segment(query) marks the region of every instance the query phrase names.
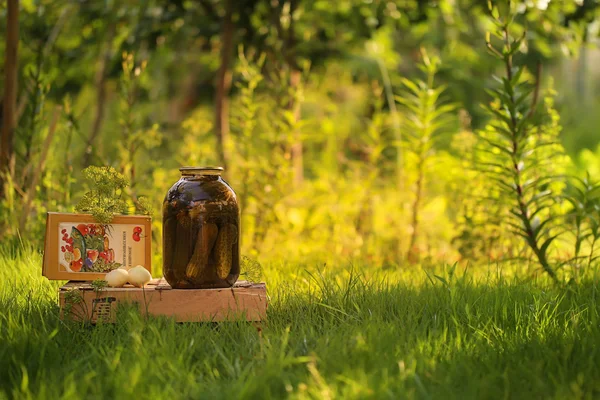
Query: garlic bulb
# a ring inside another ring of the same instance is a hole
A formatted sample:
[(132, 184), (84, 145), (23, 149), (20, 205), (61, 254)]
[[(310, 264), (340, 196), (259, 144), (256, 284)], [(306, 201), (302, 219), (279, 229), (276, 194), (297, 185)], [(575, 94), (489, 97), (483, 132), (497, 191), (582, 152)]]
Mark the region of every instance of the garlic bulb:
[(152, 279), (150, 272), (140, 265), (128, 270), (129, 276), (129, 283), (137, 287), (142, 287)]
[(115, 269), (106, 274), (104, 279), (107, 281), (110, 287), (122, 287), (126, 283), (127, 283), (129, 279), (129, 275), (127, 270), (121, 269)]

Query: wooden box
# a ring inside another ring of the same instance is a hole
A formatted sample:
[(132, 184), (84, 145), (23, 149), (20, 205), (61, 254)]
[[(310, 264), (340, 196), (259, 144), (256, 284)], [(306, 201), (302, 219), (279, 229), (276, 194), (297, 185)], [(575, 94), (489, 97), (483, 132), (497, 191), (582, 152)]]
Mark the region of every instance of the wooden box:
[(148, 314), (173, 318), (178, 322), (206, 322), (234, 320), (260, 321), (266, 319), (267, 297), (265, 283), (251, 283), (243, 281), (237, 282), (232, 288), (222, 289), (174, 289), (163, 278), (153, 280), (142, 289), (127, 285), (121, 288), (112, 288), (108, 287), (97, 290), (88, 282), (70, 282), (59, 289), (59, 300), (62, 319), (69, 318), (79, 321), (83, 320), (95, 323), (99, 321), (106, 322), (114, 322), (117, 308), (123, 304), (134, 304), (143, 315)]

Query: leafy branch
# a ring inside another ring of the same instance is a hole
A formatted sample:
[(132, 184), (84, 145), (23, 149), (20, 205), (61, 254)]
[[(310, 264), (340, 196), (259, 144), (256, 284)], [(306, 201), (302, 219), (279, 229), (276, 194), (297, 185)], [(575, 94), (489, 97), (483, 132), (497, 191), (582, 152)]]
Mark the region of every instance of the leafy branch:
[[(600, 183), (592, 181), (589, 174), (585, 178), (571, 177), (568, 183), (565, 191), (562, 197), (572, 207), (570, 212), (567, 215), (567, 220), (573, 228), (572, 230), (575, 240), (573, 261), (578, 264), (582, 260), (586, 260), (588, 269), (597, 256), (596, 253), (598, 240), (600, 239)], [(583, 253), (584, 249), (583, 245), (587, 243), (588, 247), (587, 253)]]

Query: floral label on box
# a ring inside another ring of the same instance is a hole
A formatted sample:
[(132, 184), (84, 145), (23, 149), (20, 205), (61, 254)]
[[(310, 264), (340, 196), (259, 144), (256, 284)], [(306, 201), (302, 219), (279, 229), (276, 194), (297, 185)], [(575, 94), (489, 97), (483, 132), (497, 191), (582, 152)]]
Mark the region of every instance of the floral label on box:
[(58, 224), (58, 242), (59, 268), (60, 272), (91, 273), (106, 273), (123, 266), (130, 267), (146, 264), (146, 227), (142, 224), (138, 225), (130, 224), (112, 224), (108, 225), (93, 223), (83, 223), (63, 222)]
[(86, 214), (49, 212), (47, 216), (42, 275), (51, 280), (91, 281), (104, 278), (107, 273), (122, 266), (129, 267), (142, 266), (151, 272), (152, 254), (151, 250), (152, 236), (151, 218), (147, 216), (131, 215), (122, 215), (114, 216), (110, 224), (98, 223), (92, 215)]

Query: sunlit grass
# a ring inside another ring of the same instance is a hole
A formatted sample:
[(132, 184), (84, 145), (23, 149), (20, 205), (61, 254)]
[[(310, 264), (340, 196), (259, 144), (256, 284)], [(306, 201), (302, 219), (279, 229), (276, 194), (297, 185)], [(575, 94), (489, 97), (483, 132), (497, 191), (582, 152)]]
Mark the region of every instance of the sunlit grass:
[(85, 326), (59, 321), (56, 303), (57, 282), (50, 283), (40, 276), (41, 255), (31, 252), (0, 255), (0, 398), (201, 398), (427, 398), (571, 398), (600, 396), (600, 321), (596, 287), (590, 278), (573, 287), (557, 288), (544, 279), (502, 273), (496, 266), (476, 268), (440, 267), (435, 270), (383, 270), (358, 264), (341, 266), (268, 264), (264, 270), (271, 298), (267, 321), (259, 330), (249, 323), (195, 324), (176, 324), (164, 319), (145, 320), (136, 313), (124, 311), (115, 325)]

